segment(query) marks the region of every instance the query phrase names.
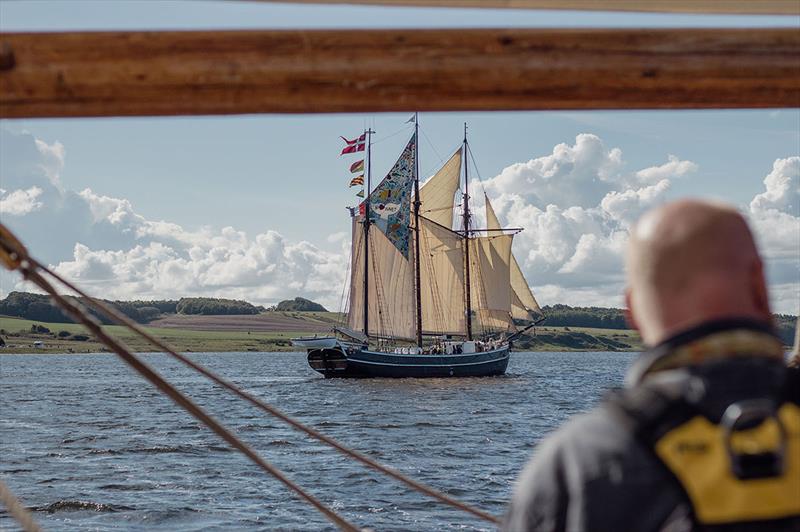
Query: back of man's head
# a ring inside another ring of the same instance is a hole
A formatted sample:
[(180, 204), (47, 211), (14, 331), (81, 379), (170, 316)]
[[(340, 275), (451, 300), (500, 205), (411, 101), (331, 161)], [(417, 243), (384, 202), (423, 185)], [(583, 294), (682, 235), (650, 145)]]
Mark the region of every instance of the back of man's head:
[(664, 205), (645, 214), (632, 230), (626, 261), (628, 284), (626, 298), (631, 320), (647, 345), (654, 345), (680, 331), (711, 320), (729, 318), (745, 318), (769, 322), (771, 318), (763, 269), (752, 235), (745, 220), (734, 208), (716, 203), (693, 200), (683, 200)]

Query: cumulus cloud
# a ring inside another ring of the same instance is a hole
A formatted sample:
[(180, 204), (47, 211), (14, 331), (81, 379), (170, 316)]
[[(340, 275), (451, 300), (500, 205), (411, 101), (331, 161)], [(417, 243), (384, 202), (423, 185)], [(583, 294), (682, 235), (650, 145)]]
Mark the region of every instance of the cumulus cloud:
[(619, 305), (623, 279), (622, 256), (630, 226), (646, 209), (664, 201), (672, 182), (697, 171), (696, 163), (668, 155), (666, 162), (632, 171), (628, 170), (621, 149), (608, 147), (597, 135), (579, 134), (573, 144), (561, 143), (550, 154), (509, 166), (497, 176), (484, 182), (484, 187), (501, 219), (510, 226), (526, 228), (515, 239), (515, 253), (542, 303), (566, 303), (576, 305)]
[[(627, 170), (622, 150), (608, 147), (596, 135), (582, 134), (576, 137), (574, 144), (558, 144), (550, 154), (506, 167), (500, 174), (483, 184), (502, 222), (509, 226), (526, 228), (515, 239), (514, 252), (542, 304), (562, 303), (574, 305), (622, 306), (623, 276), (623, 254), (631, 225), (646, 210), (665, 201), (674, 182), (698, 171), (698, 164), (669, 154), (665, 162), (636, 170)], [(772, 171), (764, 178), (765, 190), (755, 196), (749, 206), (741, 209), (750, 219), (767, 260), (775, 309), (784, 312), (797, 312), (800, 289), (800, 157), (775, 160)], [(477, 223), (485, 222), (480, 212), (482, 198), (476, 198)], [(477, 191), (480, 184), (475, 182), (472, 189)]]
[[(136, 212), (129, 200), (100, 194), (88, 188), (79, 192), (71, 191), (62, 183), (60, 175), (65, 159), (65, 147), (57, 142), (49, 144), (28, 134), (16, 134), (0, 129), (3, 153), (0, 177), (4, 186), (20, 187), (10, 193), (0, 190), (0, 211), (5, 215), (3, 221), (23, 239), (36, 256), (52, 265), (61, 273), (104, 298), (134, 299), (173, 298), (196, 295), (238, 298), (267, 305), (285, 298), (301, 295), (316, 300), (333, 309), (338, 307), (348, 261), (349, 241), (341, 234), (330, 235), (329, 243), (339, 247), (337, 252), (326, 251), (308, 242), (291, 242), (273, 230), (251, 236), (232, 227), (206, 227), (193, 231), (171, 222), (147, 219)], [(2, 291), (23, 287), (16, 279), (6, 275)]]
[(35, 186), (25, 190), (20, 189), (8, 193), (4, 190), (0, 188), (0, 214), (6, 214), (14, 216), (22, 216), (28, 214), (41, 208), (43, 203), (36, 200), (42, 193), (42, 189)]
[[(132, 202), (88, 189), (76, 192), (60, 179), (66, 153), (61, 143), (48, 144), (28, 134), (14, 134), (0, 128), (3, 155), (0, 159), (0, 209), (4, 221), (44, 260), (94, 293), (110, 298), (171, 298), (194, 295), (239, 298), (266, 305), (299, 294), (319, 301), (330, 308), (338, 309), (349, 261), (349, 233), (339, 232), (328, 236), (323, 244), (337, 251), (327, 251), (309, 242), (290, 241), (274, 230), (252, 235), (232, 227), (203, 227), (192, 231), (168, 220), (151, 220), (139, 214)], [(670, 154), (644, 168), (628, 168), (620, 148), (608, 147), (597, 135), (581, 134), (573, 142), (556, 145), (551, 153), (509, 166), (482, 184), (503, 224), (526, 229), (515, 237), (514, 252), (542, 304), (620, 306), (624, 279), (622, 257), (630, 226), (645, 210), (666, 200), (674, 182), (699, 171), (695, 163)], [(800, 158), (777, 159), (764, 181), (764, 188), (745, 208), (770, 266), (769, 275), (776, 309), (794, 313), (800, 296), (798, 269), (800, 258)], [(483, 195), (474, 193), (473, 206), (477, 224), (485, 223), (482, 212)], [(2, 292), (15, 288), (16, 280), (3, 283)], [(475, 181), (470, 190), (480, 190), (481, 184)], [(0, 279), (12, 279), (0, 273)]]

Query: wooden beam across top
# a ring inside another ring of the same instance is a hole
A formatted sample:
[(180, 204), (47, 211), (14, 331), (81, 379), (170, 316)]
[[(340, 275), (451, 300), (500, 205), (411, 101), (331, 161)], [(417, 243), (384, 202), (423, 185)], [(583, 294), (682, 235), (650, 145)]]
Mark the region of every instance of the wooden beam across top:
[(0, 34), (0, 118), (47, 117), (414, 111), (575, 109), (662, 109), (800, 107), (800, 33), (794, 29), (476, 29), (464, 30), (320, 30), (53, 33)]
[(796, 0), (259, 0), (257, 1), (278, 2), (331, 4), (358, 4), (365, 5), (464, 8), (504, 8), (554, 10), (624, 11), (635, 12), (682, 13), (701, 14), (705, 13), (724, 14), (751, 14), (800, 15), (800, 2)]

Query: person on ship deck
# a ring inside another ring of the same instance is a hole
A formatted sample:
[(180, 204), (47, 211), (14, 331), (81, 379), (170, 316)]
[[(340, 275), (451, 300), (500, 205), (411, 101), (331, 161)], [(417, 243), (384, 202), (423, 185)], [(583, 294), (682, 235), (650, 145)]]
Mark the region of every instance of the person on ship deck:
[(647, 212), (633, 228), (626, 256), (627, 280), (626, 300), (630, 321), (650, 348), (633, 363), (623, 389), (613, 392), (588, 414), (577, 416), (542, 443), (520, 477), (502, 528), (511, 531), (575, 531), (800, 530), (800, 369), (786, 368), (783, 346), (774, 333), (762, 263), (746, 221), (730, 206), (684, 199)]

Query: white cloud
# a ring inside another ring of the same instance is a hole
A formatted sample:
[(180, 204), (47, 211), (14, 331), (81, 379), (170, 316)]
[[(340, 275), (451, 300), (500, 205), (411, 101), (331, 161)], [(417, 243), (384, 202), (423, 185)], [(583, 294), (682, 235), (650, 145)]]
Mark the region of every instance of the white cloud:
[(42, 194), (42, 189), (35, 186), (25, 190), (19, 189), (8, 193), (0, 188), (0, 214), (5, 214), (15, 216), (23, 216), (40, 209), (44, 204), (36, 199)]
[[(349, 264), (349, 233), (340, 232), (329, 235), (322, 244), (338, 249), (330, 252), (308, 242), (290, 241), (274, 230), (252, 235), (232, 227), (202, 227), (192, 231), (170, 221), (145, 219), (127, 199), (104, 195), (87, 188), (79, 193), (62, 184), (60, 175), (65, 159), (64, 146), (57, 142), (47, 144), (28, 134), (16, 135), (0, 129), (3, 151), (0, 166), (3, 187), (14, 192), (0, 191), (0, 208), (7, 217), (2, 220), (21, 236), (35, 255), (98, 295), (110, 298), (172, 298), (195, 295), (239, 298), (266, 305), (300, 294), (337, 310)], [(645, 210), (666, 200), (674, 181), (698, 171), (697, 165), (672, 155), (645, 168), (627, 169), (621, 148), (608, 148), (597, 135), (580, 134), (573, 144), (561, 143), (546, 155), (509, 166), (483, 184), (503, 224), (526, 229), (515, 237), (514, 251), (542, 304), (621, 306), (623, 275), (622, 255), (631, 223)], [(764, 181), (764, 191), (753, 198), (747, 213), (768, 259), (776, 309), (795, 313), (799, 292), (800, 237), (799, 198), (800, 157), (778, 159)], [(483, 223), (482, 194), (473, 194), (476, 223)], [(477, 180), (470, 190), (481, 190)]]

